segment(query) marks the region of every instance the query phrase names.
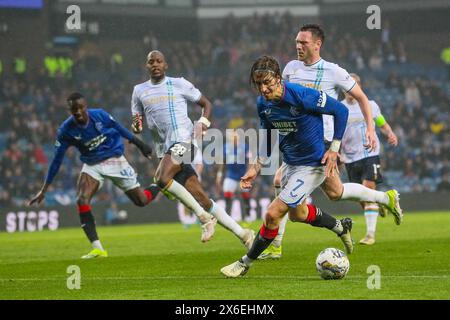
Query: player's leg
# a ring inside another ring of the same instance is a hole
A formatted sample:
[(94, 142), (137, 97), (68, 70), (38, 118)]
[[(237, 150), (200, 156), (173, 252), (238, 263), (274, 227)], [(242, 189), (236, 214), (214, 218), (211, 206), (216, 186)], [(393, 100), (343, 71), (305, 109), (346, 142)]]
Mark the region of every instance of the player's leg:
[(339, 220), (312, 204), (307, 204), (305, 200), (303, 203), (295, 208), (289, 208), (289, 219), (294, 222), (299, 222), (309, 224), (314, 227), (325, 228), (333, 232), (340, 237), (345, 247), (347, 253), (350, 254), (353, 252), (353, 241), (351, 237), (352, 221), (350, 218), (346, 218)]
[(246, 247), (250, 247), (254, 237), (253, 231), (247, 229), (243, 229), (223, 208), (219, 206), (207, 196), (203, 188), (197, 178), (195, 174), (193, 174), (186, 178), (184, 184), (186, 188), (200, 204), (203, 208), (205, 210), (215, 217), (220, 225), (229, 230), (238, 237), (241, 241)]
[(266, 213), (264, 222), (253, 242), (253, 243), (247, 254), (237, 261), (221, 269), (222, 274), (228, 277), (237, 277), (245, 275), (253, 263), (270, 244), (278, 233), (278, 228), (280, 221), (287, 212), (289, 207), (277, 197), (269, 206)]
[[(364, 209), (364, 213), (366, 224), (366, 234), (364, 238), (359, 241), (360, 244), (371, 245), (375, 243), (375, 236), (379, 207), (377, 203), (363, 202), (362, 204)], [(376, 189), (376, 184), (374, 181), (364, 180), (363, 185), (371, 189)]]
[(152, 201), (160, 190), (156, 184), (152, 184), (148, 187), (144, 189), (141, 188), (137, 177), (137, 173), (124, 156), (110, 159), (102, 163), (100, 175), (111, 180), (114, 184), (116, 186), (121, 189), (134, 204), (141, 207), (145, 206)]
[(225, 202), (225, 211), (231, 215), (231, 210), (234, 197), (234, 192), (236, 191), (238, 184), (236, 181), (230, 178), (226, 177), (223, 181), (223, 185), (222, 185)]
[[(377, 156), (363, 159), (362, 163), (363, 165), (362, 174), (361, 178), (363, 185), (371, 189), (376, 189), (377, 183), (382, 183), (383, 179), (382, 178), (380, 167), (380, 158)], [(380, 212), (384, 212), (384, 207), (379, 208), (378, 204), (374, 203), (364, 203), (365, 217), (367, 230), (365, 238), (360, 241), (361, 244), (371, 245), (375, 243), (375, 236), (378, 213)], [(385, 214), (379, 214), (382, 216), (386, 215)]]
[(338, 220), (314, 205), (306, 203), (307, 197), (318, 187), (322, 184), (325, 178), (324, 167), (292, 166), (287, 166), (283, 173), (283, 177), (282, 181), (283, 189), (278, 198), (289, 206), (289, 217), (291, 221), (307, 223), (315, 227), (321, 227), (329, 229), (338, 235), (345, 245), (347, 253), (352, 253), (353, 249), (352, 239), (350, 234), (352, 226), (352, 220), (348, 218)]
[(127, 191), (124, 192), (127, 196), (136, 206), (143, 207), (149, 204), (156, 196), (160, 190), (158, 186), (155, 183), (144, 189), (140, 188), (142, 187), (137, 187)]
[(395, 190), (390, 190), (386, 192), (376, 191), (356, 183), (348, 183), (342, 184), (339, 176), (335, 175), (335, 176), (326, 178), (321, 187), (330, 200), (336, 201), (343, 200), (348, 200), (362, 202), (375, 202), (386, 207), (387, 210), (393, 214), (397, 224), (400, 224), (403, 216), (399, 201), (399, 193)]
[[(163, 191), (167, 191), (178, 198), (182, 203), (194, 212), (203, 226), (208, 228), (203, 228), (202, 241), (209, 241), (214, 233), (214, 222), (211, 215), (207, 213), (183, 185), (173, 178), (182, 171), (182, 164), (174, 162), (170, 153), (167, 153), (161, 160), (156, 173), (156, 180), (158, 185)], [(195, 171), (193, 170), (195, 175)]]
[[(282, 242), (285, 231), (285, 229), (288, 219), (288, 215), (285, 215), (281, 220), (279, 225), (278, 234), (270, 245), (257, 259), (263, 260), (268, 259), (277, 259), (281, 258), (282, 252)], [(284, 163), (277, 170), (274, 176), (273, 182), (274, 188), (274, 193), (276, 199), (281, 191), (282, 172)]]
[[(370, 232), (373, 228), (373, 218), (374, 212), (373, 208), (378, 207), (378, 204), (369, 202), (360, 202), (361, 206), (363, 210), (366, 222), (367, 230), (366, 236), (360, 240), (359, 244), (367, 244), (369, 245), (374, 243), (374, 233)], [(348, 180), (353, 183), (362, 183), (365, 169), (364, 162), (365, 164), (365, 158), (357, 161), (350, 163), (345, 164), (347, 175), (348, 173)], [(375, 189), (375, 184), (372, 186), (369, 181), (363, 181), (368, 183), (364, 184), (367, 188)], [(375, 217), (375, 224), (376, 222), (376, 215)]]
[(87, 259), (99, 257), (107, 257), (107, 253), (104, 249), (99, 239), (96, 229), (95, 219), (93, 215), (90, 203), (93, 196), (99, 188), (102, 180), (100, 176), (97, 179), (82, 171), (79, 177), (77, 185), (77, 203), (81, 226), (91, 244), (93, 249), (86, 255), (82, 256), (83, 259)]

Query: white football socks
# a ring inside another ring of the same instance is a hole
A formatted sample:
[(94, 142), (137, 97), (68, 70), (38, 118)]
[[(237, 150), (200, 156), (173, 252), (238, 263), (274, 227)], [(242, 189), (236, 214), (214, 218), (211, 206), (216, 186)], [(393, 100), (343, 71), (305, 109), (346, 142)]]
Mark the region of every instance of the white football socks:
[(211, 199), (212, 205), (212, 206), (209, 211), (209, 213), (213, 215), (217, 219), (218, 223), (235, 234), (238, 238), (242, 240), (242, 239), (245, 234), (245, 230), (229, 215), (227, 213), (223, 208), (218, 205)]
[(100, 241), (98, 240), (96, 240), (92, 242), (92, 248), (95, 249), (99, 249), (103, 251), (105, 249), (102, 246)]
[(375, 235), (377, 222), (378, 212), (378, 205), (374, 203), (366, 204), (364, 213), (366, 222), (367, 231), (367, 235), (373, 236), (374, 237)]
[(207, 213), (195, 199), (187, 190), (187, 189), (176, 181), (172, 180), (169, 187), (165, 189), (176, 196), (183, 204), (194, 212), (199, 219), (202, 224), (206, 223), (212, 218), (210, 214)]
[(367, 202), (374, 202), (387, 205), (389, 203), (389, 199), (388, 195), (384, 192), (379, 191), (368, 188), (360, 184), (352, 183), (344, 183), (343, 186), (343, 193), (340, 200), (349, 200)]

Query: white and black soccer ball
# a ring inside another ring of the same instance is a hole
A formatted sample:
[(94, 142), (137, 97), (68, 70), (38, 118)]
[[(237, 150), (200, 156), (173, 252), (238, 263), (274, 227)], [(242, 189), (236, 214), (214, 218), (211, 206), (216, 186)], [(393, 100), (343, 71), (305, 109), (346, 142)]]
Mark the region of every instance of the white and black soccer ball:
[(316, 260), (316, 268), (322, 278), (327, 280), (332, 279), (341, 279), (345, 277), (349, 270), (350, 264), (348, 258), (344, 252), (338, 249), (334, 248), (327, 248), (320, 252)]

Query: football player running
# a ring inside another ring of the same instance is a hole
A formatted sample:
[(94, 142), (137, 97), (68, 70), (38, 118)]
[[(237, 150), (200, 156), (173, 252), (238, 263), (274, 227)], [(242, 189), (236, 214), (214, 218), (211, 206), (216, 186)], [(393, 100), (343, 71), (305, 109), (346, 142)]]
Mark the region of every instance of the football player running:
[[(279, 196), (272, 201), (267, 210), (265, 220), (248, 253), (239, 260), (221, 269), (223, 275), (234, 278), (245, 275), (253, 263), (270, 244), (277, 235), (280, 221), (288, 212), (291, 221), (306, 223), (316, 227), (324, 227), (336, 234), (342, 240), (347, 254), (351, 254), (353, 250), (353, 242), (351, 237), (352, 221), (349, 217), (338, 220), (314, 205), (306, 204), (306, 198), (329, 177), (337, 174), (337, 162), (340, 143), (345, 130), (348, 114), (348, 110), (343, 104), (321, 92), (292, 83), (282, 81), (280, 68), (278, 62), (272, 56), (262, 56), (253, 64), (250, 75), (250, 81), (254, 87), (258, 89), (260, 95), (257, 99), (257, 109), (262, 128), (267, 130), (267, 139), (263, 139), (256, 162), (249, 167), (247, 172), (241, 179), (241, 189), (251, 188), (253, 182), (259, 173), (263, 165), (267, 163), (271, 152), (271, 146), (270, 142), (271, 130), (277, 129), (280, 137), (279, 147), (282, 154), (285, 165), (283, 172), (281, 190)], [(323, 125), (322, 114), (329, 114), (334, 116), (334, 123), (335, 127), (333, 141), (327, 151), (323, 142)]]
[[(336, 99), (341, 89), (357, 101), (365, 120), (367, 128), (364, 140), (364, 145), (369, 152), (375, 149), (377, 142), (370, 104), (367, 97), (359, 86), (346, 70), (333, 63), (324, 60), (320, 55), (320, 51), (325, 39), (325, 34), (321, 27), (315, 24), (309, 24), (302, 26), (296, 38), (297, 59), (289, 62), (283, 70), (282, 79), (318, 90), (322, 90), (328, 95)], [(384, 192), (377, 191), (357, 183), (342, 183), (339, 174), (326, 178), (321, 188), (330, 200), (336, 201), (345, 200), (376, 203), (380, 205), (380, 209), (385, 212), (386, 210), (393, 214), (399, 225), (401, 223), (403, 215), (399, 200), (399, 194), (395, 189)], [(281, 258), (282, 241), (288, 216), (280, 223), (279, 234), (268, 249), (261, 255), (260, 259)], [(329, 145), (333, 136), (333, 119), (331, 115), (323, 115), (325, 144)], [(276, 173), (274, 178), (275, 196), (279, 193), (281, 182), (281, 172), (285, 166), (283, 164)]]
[(209, 117), (211, 112), (212, 106), (209, 100), (191, 83), (183, 78), (177, 78), (166, 76), (168, 65), (162, 52), (154, 50), (150, 52), (147, 57), (146, 66), (150, 75), (150, 80), (135, 86), (132, 96), (131, 107), (133, 122), (133, 132), (140, 133), (143, 129), (143, 115), (145, 114), (147, 124), (153, 134), (156, 154), (160, 161), (156, 173), (156, 182), (164, 193), (174, 195), (187, 207), (195, 213), (202, 225), (201, 242), (209, 241), (213, 237), (216, 222), (235, 234), (248, 249), (254, 240), (254, 232), (249, 229), (244, 229), (229, 216), (224, 209), (219, 206), (207, 196), (192, 166), (192, 162), (195, 151), (192, 136), (194, 132), (194, 126), (187, 113), (187, 101), (194, 102), (202, 108), (202, 115), (197, 124), (201, 125), (201, 131), (206, 131), (210, 125)]
[(71, 115), (58, 129), (54, 157), (50, 165), (45, 181), (40, 191), (30, 200), (29, 205), (38, 204), (42, 202), (49, 187), (58, 172), (64, 158), (65, 153), (70, 146), (76, 147), (81, 154), (80, 159), (84, 164), (79, 177), (77, 188), (77, 205), (81, 225), (92, 246), (92, 250), (81, 259), (88, 259), (108, 256), (99, 239), (96, 229), (95, 221), (90, 203), (93, 197), (103, 184), (105, 178), (109, 179), (118, 187), (123, 190), (130, 200), (136, 205), (142, 207), (151, 202), (159, 191), (158, 186), (154, 184), (143, 190), (137, 180), (137, 175), (124, 156), (124, 146), (122, 138), (137, 146), (145, 157), (150, 157), (152, 149), (120, 124), (109, 114), (102, 109), (90, 109), (84, 97), (79, 93), (73, 93), (68, 97), (67, 101)]

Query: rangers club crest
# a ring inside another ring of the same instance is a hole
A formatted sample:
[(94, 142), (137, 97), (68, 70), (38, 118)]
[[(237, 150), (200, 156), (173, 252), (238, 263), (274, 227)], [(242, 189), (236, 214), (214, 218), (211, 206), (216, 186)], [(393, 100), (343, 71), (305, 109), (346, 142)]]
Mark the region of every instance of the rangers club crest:
[(299, 109), (294, 106), (291, 106), (290, 109), (290, 113), (294, 116), (299, 116), (301, 112)]
[(103, 124), (101, 122), (97, 122), (96, 121), (95, 126), (98, 131), (101, 131), (103, 128)]

